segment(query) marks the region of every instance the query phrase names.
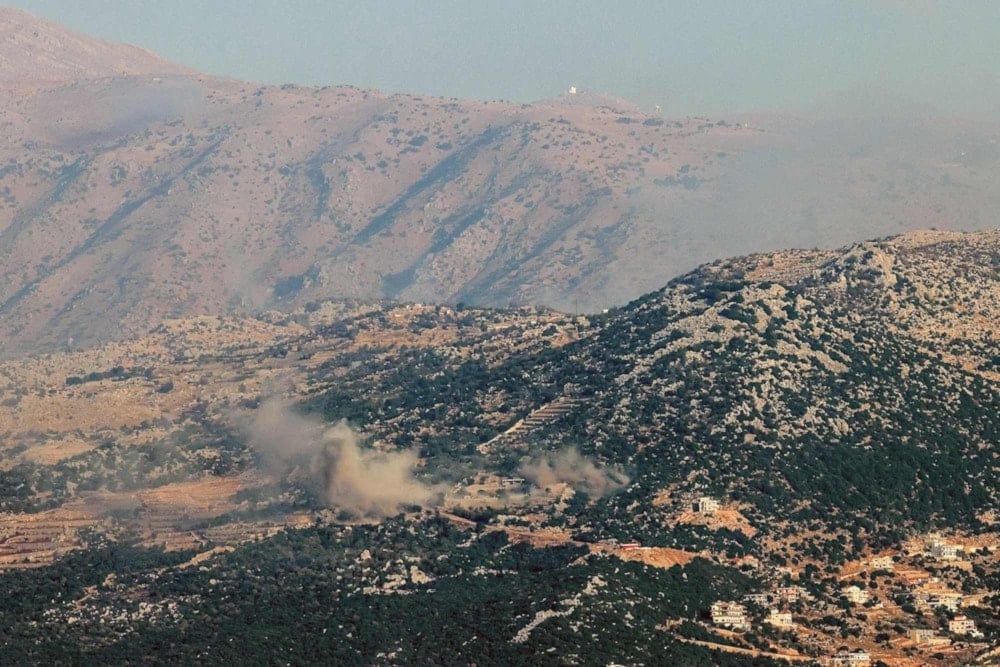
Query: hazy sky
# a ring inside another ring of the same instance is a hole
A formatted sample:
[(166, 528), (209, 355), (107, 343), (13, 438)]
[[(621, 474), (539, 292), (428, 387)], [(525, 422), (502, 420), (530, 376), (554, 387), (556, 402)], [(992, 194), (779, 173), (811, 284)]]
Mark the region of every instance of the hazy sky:
[(945, 113), (986, 114), (1000, 109), (1000, 2), (971, 0), (935, 3), (928, 0), (858, 0), (690, 1), (438, 0), (353, 0), (7, 0), (14, 5), (92, 35), (147, 47), (170, 59), (207, 72), (268, 83), (341, 84), (457, 97), (527, 101), (555, 96), (571, 85), (625, 97), (645, 105), (660, 104), (667, 115), (692, 115), (780, 109), (813, 109), (858, 93), (863, 100), (874, 91), (933, 106)]

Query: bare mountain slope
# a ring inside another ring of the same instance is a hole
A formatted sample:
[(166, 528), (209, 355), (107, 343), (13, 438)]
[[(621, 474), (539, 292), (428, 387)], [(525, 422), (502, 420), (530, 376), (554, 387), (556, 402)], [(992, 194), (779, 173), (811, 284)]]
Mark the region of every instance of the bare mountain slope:
[(167, 62), (150, 52), (137, 47), (100, 40), (81, 34), (14, 8), (0, 7), (0, 82), (23, 81), (65, 81), (108, 76), (191, 73), (186, 68)]
[(664, 282), (686, 250), (673, 247), (649, 276), (635, 270), (631, 256), (646, 242), (664, 247), (672, 233), (657, 229), (654, 201), (681, 197), (718, 172), (718, 146), (751, 140), (759, 132), (692, 119), (670, 123), (605, 107), (464, 102), (379, 93), (351, 88), (260, 87), (217, 79), (163, 76), (85, 80), (11, 100), (2, 114), (12, 140), (0, 158), (4, 204), (0, 214), (0, 325), (7, 340), (101, 339), (139, 332), (164, 316), (265, 307), (280, 299), (308, 300), (333, 296), (498, 303), (527, 301), (591, 307), (617, 301)]
[(529, 105), (391, 95), (348, 87), (263, 86), (184, 73), (138, 51), (126, 76), (109, 76), (108, 64), (131, 48), (51, 37), (57, 27), (11, 12), (23, 49), (0, 52), (48, 54), (77, 78), (60, 82), (40, 63), (23, 62), (0, 105), (0, 287), (0, 356), (140, 334), (164, 317), (258, 309), (334, 297), (493, 304), (541, 303), (572, 310), (601, 308), (625, 302), (714, 257), (793, 246), (830, 246), (917, 227), (978, 228), (996, 225), (993, 214), (1000, 202), (1000, 152), (995, 149), (996, 126), (913, 118), (902, 124), (816, 122), (772, 117), (743, 122), (656, 118), (601, 95), (577, 95)]

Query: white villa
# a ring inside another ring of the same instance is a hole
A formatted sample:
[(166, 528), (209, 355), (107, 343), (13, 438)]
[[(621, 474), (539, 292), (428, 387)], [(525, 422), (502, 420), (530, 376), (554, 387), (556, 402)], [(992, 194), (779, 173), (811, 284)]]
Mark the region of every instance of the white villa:
[(740, 630), (746, 630), (750, 629), (750, 624), (746, 615), (746, 610), (744, 606), (739, 603), (720, 601), (713, 604), (711, 608), (711, 616), (713, 624)]

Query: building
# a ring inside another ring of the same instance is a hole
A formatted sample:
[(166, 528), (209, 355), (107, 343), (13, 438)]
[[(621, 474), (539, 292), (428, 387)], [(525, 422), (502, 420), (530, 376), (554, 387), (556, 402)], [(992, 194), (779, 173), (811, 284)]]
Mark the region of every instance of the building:
[(842, 596), (844, 597), (853, 604), (863, 604), (867, 602), (869, 598), (868, 591), (855, 585), (844, 588), (841, 592)]
[(935, 630), (931, 628), (911, 628), (908, 633), (909, 638), (913, 641), (919, 643), (927, 643), (938, 638)]
[(931, 579), (930, 574), (922, 570), (908, 569), (896, 571), (897, 576), (902, 579), (903, 579), (906, 584), (912, 587), (928, 583)]
[(727, 627), (738, 630), (750, 630), (750, 624), (746, 616), (746, 610), (744, 606), (738, 603), (721, 601), (713, 604), (711, 608), (711, 614), (712, 622), (716, 625)]
[(786, 628), (793, 627), (794, 625), (791, 612), (782, 612), (776, 609), (771, 609), (766, 622), (777, 627)]
[(699, 513), (707, 515), (717, 512), (720, 508), (720, 503), (713, 498), (704, 496), (697, 499), (694, 509)]
[(828, 664), (832, 667), (868, 667), (872, 664), (870, 654), (863, 650), (856, 651), (846, 651), (837, 653), (829, 660)]
[(778, 599), (787, 602), (795, 602), (801, 599), (805, 593), (801, 586), (791, 586), (779, 587), (776, 592)]
[(977, 631), (975, 621), (963, 615), (959, 615), (949, 621), (948, 628), (950, 633), (962, 635), (978, 635), (983, 634)]
[(956, 611), (959, 607), (964, 597), (961, 593), (949, 591), (925, 591), (915, 593), (914, 598), (916, 603), (919, 608), (926, 608), (933, 609), (942, 607), (950, 611)]
[(893, 571), (894, 566), (894, 562), (891, 556), (886, 555), (882, 556), (873, 557), (870, 562), (870, 565), (873, 570), (878, 570)]
[(958, 556), (959, 547), (958, 546), (937, 541), (933, 543), (930, 549), (931, 556), (940, 560), (955, 560)]
[(770, 600), (770, 596), (765, 593), (753, 593), (744, 595), (743, 601), (745, 602), (762, 606), (767, 605)]

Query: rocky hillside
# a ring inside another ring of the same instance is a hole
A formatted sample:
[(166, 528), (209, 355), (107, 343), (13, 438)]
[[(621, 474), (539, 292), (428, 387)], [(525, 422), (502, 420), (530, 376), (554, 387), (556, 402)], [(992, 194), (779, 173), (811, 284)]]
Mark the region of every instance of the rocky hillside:
[(185, 72), (144, 52), (75, 35), (18, 12), (4, 10), (0, 27), (4, 76), (0, 120), (5, 135), (0, 157), (0, 355), (71, 348), (143, 334), (165, 317), (246, 312), (277, 306), (288, 308), (327, 298), (398, 299), (438, 303), (545, 304), (579, 312), (623, 303), (714, 257), (789, 246), (828, 246), (916, 227), (992, 226), (1000, 176), (995, 126), (949, 120), (821, 121), (773, 117), (738, 119), (661, 118), (597, 94), (581, 94), (528, 105), (391, 95), (349, 87), (262, 86)]
[(525, 451), (571, 447), (635, 472), (629, 491), (614, 501), (646, 507), (644, 530), (657, 532), (664, 517), (650, 506), (659, 493), (692, 494), (707, 491), (749, 503), (758, 529), (809, 520), (873, 534), (892, 532), (900, 526), (980, 525), (998, 506), (995, 445), (1000, 441), (1000, 360), (997, 356), (1000, 261), (1000, 234), (993, 231), (976, 234), (917, 233), (834, 251), (786, 252), (710, 264), (588, 324), (577, 342), (546, 350), (517, 354), (502, 363), (465, 361), (427, 384), (413, 384), (413, 367), (436, 368), (419, 355), (396, 368), (340, 378), (325, 394), (323, 405), (332, 416), (348, 416), (371, 424), (380, 433), (409, 443), (428, 413), (435, 415), (435, 430), (450, 429), (451, 440), (415, 437), (428, 457), (455, 458), (473, 435), (553, 403), (569, 405), (546, 419), (479, 447), (488, 460), (513, 471)]
[(189, 69), (168, 62), (141, 48), (99, 40), (67, 29), (57, 24), (9, 7), (0, 7), (0, 79), (6, 86), (14, 83), (65, 82), (83, 79), (132, 75), (139, 76), (192, 73)]
[[(931, 666), (968, 661), (1000, 642), (996, 446), (1000, 439), (1000, 361), (996, 339), (1000, 298), (1000, 231), (974, 233), (920, 232), (829, 250), (785, 251), (714, 262), (624, 306), (592, 318), (532, 308), (499, 310), (390, 304), (315, 303), (288, 313), (170, 320), (141, 339), (0, 364), (0, 460), (5, 533), (0, 534), (0, 566), (10, 597), (0, 613), (19, 661), (129, 659), (151, 650), (227, 661), (235, 649), (304, 660), (336, 655), (341, 663), (410, 662), (458, 655), (484, 664), (652, 662), (665, 655), (675, 664), (751, 664), (816, 660), (845, 644), (890, 663), (916, 656)], [(704, 620), (711, 603), (761, 591), (795, 615), (795, 631), (768, 630), (764, 608), (750, 607), (754, 632), (730, 632)], [(911, 629), (946, 627), (948, 618), (911, 581), (932, 581), (932, 594), (955, 594), (986, 635), (983, 642), (908, 643)], [(961, 560), (938, 562), (926, 546), (946, 539), (962, 551)], [(853, 604), (842, 597), (848, 582), (866, 586), (871, 604)], [(898, 571), (867, 568), (872, 556), (889, 553)], [(720, 503), (713, 512), (695, 511), (704, 496)], [(780, 597), (794, 583), (803, 599)]]
[[(709, 264), (628, 305), (594, 319), (534, 309), (499, 311), (411, 305), (315, 304), (290, 314), (271, 313), (255, 318), (202, 318), (166, 322), (144, 338), (79, 353), (43, 356), (0, 365), (5, 384), (0, 414), (8, 486), (20, 489), (7, 508), (60, 506), (84, 488), (115, 490), (186, 481), (208, 462), (217, 475), (238, 475), (252, 468), (243, 417), (274, 398), (293, 402), (328, 421), (345, 418), (389, 449), (416, 447), (433, 482), (456, 483), (485, 469), (513, 474), (531, 453), (573, 447), (633, 478), (626, 496), (646, 506), (667, 489), (680, 494), (708, 491), (747, 502), (759, 530), (778, 522), (821, 518), (832, 525), (890, 532), (905, 524), (979, 526), (997, 507), (994, 445), (1000, 440), (997, 335), (1000, 234), (993, 231), (973, 234), (917, 233), (833, 251), (790, 251)], [(213, 441), (224, 447), (224, 453), (203, 452)], [(129, 459), (145, 472), (115, 465)], [(646, 529), (658, 531), (653, 509)], [(78, 474), (84, 468), (92, 479), (85, 486)]]

